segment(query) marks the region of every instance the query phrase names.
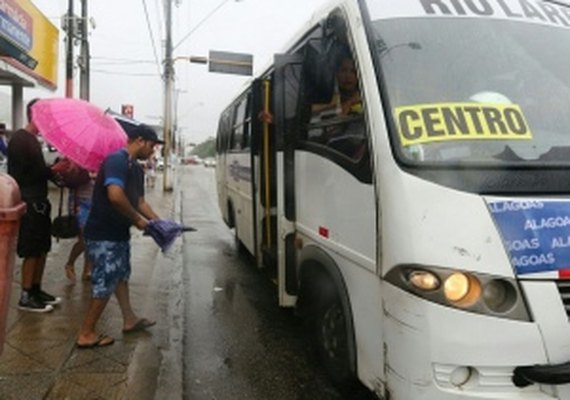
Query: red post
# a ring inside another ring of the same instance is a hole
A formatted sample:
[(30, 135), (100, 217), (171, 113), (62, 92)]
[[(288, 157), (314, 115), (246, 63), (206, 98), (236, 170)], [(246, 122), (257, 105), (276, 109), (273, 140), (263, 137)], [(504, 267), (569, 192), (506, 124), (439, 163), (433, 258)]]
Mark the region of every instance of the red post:
[(26, 209), (25, 203), (21, 201), (21, 197), (19, 188), (15, 180), (9, 175), (4, 173), (0, 173), (0, 354), (2, 353), (6, 331), (6, 323), (9, 307), (12, 279), (20, 220)]

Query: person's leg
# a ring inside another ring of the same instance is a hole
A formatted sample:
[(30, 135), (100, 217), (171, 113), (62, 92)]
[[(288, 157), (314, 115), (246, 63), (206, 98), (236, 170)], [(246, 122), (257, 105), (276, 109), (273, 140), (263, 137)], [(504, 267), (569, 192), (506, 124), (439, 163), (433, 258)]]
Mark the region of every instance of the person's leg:
[(130, 333), (144, 330), (155, 325), (156, 322), (143, 318), (138, 317), (132, 308), (130, 301), (129, 288), (128, 281), (122, 280), (118, 285), (115, 294), (121, 310), (123, 318), (123, 333)]
[[(102, 314), (113, 292), (115, 291), (118, 280), (114, 271), (107, 271), (106, 265), (115, 263), (115, 258), (114, 243), (105, 241), (91, 241), (87, 240), (85, 244), (86, 246), (86, 254), (90, 257), (93, 262), (93, 280), (94, 284), (91, 287), (91, 300), (84, 320), (79, 331), (76, 343), (79, 347), (85, 347), (91, 344), (101, 341), (101, 335), (96, 332), (96, 325)], [(108, 337), (104, 337), (105, 343), (108, 344), (112, 343), (112, 338)]]
[(89, 257), (85, 252), (84, 257), (84, 263), (83, 267), (82, 280), (87, 282), (90, 281), (91, 277), (91, 262)]
[(33, 238), (33, 242), (32, 255), (37, 258), (33, 273), (32, 290), (33, 296), (41, 302), (51, 305), (59, 304), (62, 301), (60, 297), (53, 296), (42, 289), (42, 281), (48, 253), (51, 249), (51, 221), (50, 216), (51, 206), (48, 199), (32, 202)]
[(130, 243), (128, 241), (118, 244), (116, 252), (117, 260), (119, 281), (115, 290), (115, 294), (121, 310), (123, 318), (123, 332), (127, 333), (141, 330), (154, 325), (154, 321), (150, 321), (145, 318), (139, 318), (132, 308), (130, 301), (129, 287), (128, 280), (130, 276), (131, 269), (130, 264)]
[[(38, 274), (41, 276), (38, 272), (38, 268), (43, 271), (41, 252), (46, 246), (45, 239), (42, 234), (50, 227), (45, 223), (49, 224), (49, 218), (38, 211), (46, 212), (49, 211), (49, 206), (44, 207), (40, 204), (37, 208), (34, 202), (26, 202), (27, 207), (27, 211), (21, 219), (17, 247), (17, 255), (23, 259), (21, 274), (21, 284), (22, 290), (18, 306), (21, 310), (37, 312), (49, 312), (54, 308), (35, 296), (35, 292)], [(45, 257), (43, 260), (45, 264)]]
[(22, 290), (18, 306), (19, 309), (27, 311), (38, 312), (49, 312), (53, 310), (52, 306), (37, 298), (34, 291), (35, 287), (33, 283), (34, 281), (34, 276), (38, 259), (35, 257), (25, 257), (22, 266)]
[(79, 332), (77, 343), (80, 346), (94, 343), (101, 337), (95, 330), (96, 325), (104, 310), (109, 300), (109, 296), (105, 298), (92, 298), (89, 305), (86, 315)]
[(41, 286), (47, 258), (47, 254), (43, 254), (37, 258), (36, 264), (34, 268), (33, 280), (32, 285), (32, 292), (35, 297), (42, 302), (51, 305), (56, 305), (61, 303), (61, 297), (57, 297), (50, 294), (44, 291)]
[(84, 241), (82, 235), (80, 235), (77, 240), (74, 244), (69, 254), (68, 259), (65, 266), (65, 272), (67, 277), (70, 281), (75, 282), (76, 280), (75, 267), (75, 263), (78, 257), (83, 253), (85, 248)]
[(131, 305), (130, 300), (129, 292), (128, 281), (122, 280), (118, 285), (115, 291), (115, 295), (119, 304), (122, 313), (123, 319), (123, 328), (128, 329), (135, 325), (139, 319), (134, 312)]
[[(84, 228), (87, 222), (91, 206), (91, 202), (90, 199), (85, 199), (85, 198), (80, 201), (79, 206), (78, 217), (78, 221), (80, 228), (79, 241), (80, 239), (85, 250), (85, 242), (83, 234)], [(91, 278), (91, 262), (86, 250), (84, 253), (84, 259), (82, 277), (82, 281), (89, 281)], [(75, 262), (75, 258), (73, 261)]]
[(26, 202), (28, 212), (23, 215), (20, 222), (17, 244), (17, 255), (23, 259), (21, 273), (21, 284), (22, 290), (31, 290), (34, 279), (35, 266), (37, 262), (35, 248), (37, 239), (35, 235), (35, 228), (36, 222), (34, 218), (35, 216), (35, 211), (31, 203)]
[(35, 267), (37, 260), (35, 257), (25, 257), (22, 264), (21, 281), (21, 286), (23, 290), (31, 291), (34, 279), (34, 275)]
[(36, 286), (41, 287), (41, 284), (45, 267), (47, 256), (46, 254), (42, 254), (42, 255), (36, 258), (36, 261), (34, 266), (33, 275), (32, 286)]

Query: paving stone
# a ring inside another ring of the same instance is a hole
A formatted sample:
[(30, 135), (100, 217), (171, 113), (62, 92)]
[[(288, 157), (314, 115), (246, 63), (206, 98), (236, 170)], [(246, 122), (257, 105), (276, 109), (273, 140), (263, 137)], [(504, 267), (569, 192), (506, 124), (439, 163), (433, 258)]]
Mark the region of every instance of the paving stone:
[[(122, 335), (123, 320), (117, 301), (112, 297), (97, 325), (97, 331), (115, 337), (115, 344), (106, 347), (80, 350), (74, 346), (90, 300), (90, 284), (79, 280), (73, 284), (65, 277), (64, 266), (75, 239), (53, 241), (44, 273), (43, 289), (54, 295), (62, 297), (63, 301), (50, 313), (30, 313), (16, 309), (20, 294), (21, 260), (17, 259), (14, 267), (4, 349), (0, 357), (0, 400), (129, 400), (129, 383), (140, 389), (153, 388), (152, 376), (145, 375), (144, 382), (137, 381), (137, 374), (129, 372), (133, 366), (134, 355), (141, 344), (148, 348), (149, 357), (138, 357), (151, 365), (143, 367), (156, 372), (160, 364), (160, 352), (154, 342), (152, 333), (144, 332), (128, 335)], [(132, 259), (133, 271), (130, 281), (131, 301), (136, 312), (143, 313), (145, 304), (149, 304), (149, 284), (153, 275), (159, 250), (152, 240), (133, 229), (132, 246)], [(170, 215), (174, 196), (164, 201), (162, 192), (157, 190), (148, 195), (149, 203), (163, 215)], [(83, 265), (81, 257), (76, 264), (76, 273), (80, 278)], [(52, 204), (57, 205), (59, 192), (52, 191)], [(151, 319), (157, 315), (140, 315)]]

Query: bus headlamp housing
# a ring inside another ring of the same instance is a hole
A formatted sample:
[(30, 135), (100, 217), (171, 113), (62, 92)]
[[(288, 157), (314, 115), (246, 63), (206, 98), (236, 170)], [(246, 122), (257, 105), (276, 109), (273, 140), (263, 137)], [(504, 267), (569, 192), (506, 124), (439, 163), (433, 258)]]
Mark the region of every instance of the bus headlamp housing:
[(524, 321), (531, 320), (518, 284), (514, 279), (452, 269), (438, 267), (418, 265), (401, 265), (394, 268), (386, 275), (385, 280), (390, 283), (424, 299), (447, 306), (481, 314)]

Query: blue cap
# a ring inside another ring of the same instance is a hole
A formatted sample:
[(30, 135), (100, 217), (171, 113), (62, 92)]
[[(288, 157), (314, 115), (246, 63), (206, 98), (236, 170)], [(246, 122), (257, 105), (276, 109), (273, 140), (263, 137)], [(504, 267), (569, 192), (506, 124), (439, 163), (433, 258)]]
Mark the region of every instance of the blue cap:
[(125, 130), (129, 138), (134, 139), (140, 137), (146, 140), (152, 141), (158, 144), (164, 144), (164, 141), (159, 139), (155, 131), (149, 126), (144, 124), (140, 124), (133, 127), (127, 130)]

